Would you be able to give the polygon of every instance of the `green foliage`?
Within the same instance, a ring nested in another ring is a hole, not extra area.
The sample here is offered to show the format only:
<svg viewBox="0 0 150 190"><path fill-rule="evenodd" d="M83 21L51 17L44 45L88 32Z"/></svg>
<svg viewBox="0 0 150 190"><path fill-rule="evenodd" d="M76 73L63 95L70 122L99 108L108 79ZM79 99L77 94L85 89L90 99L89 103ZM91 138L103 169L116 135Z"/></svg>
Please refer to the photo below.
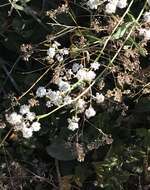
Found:
<svg viewBox="0 0 150 190"><path fill-rule="evenodd" d="M131 25L132 27L133 22L128 22L123 25L119 27L118 28L117 32L113 34L113 39L117 40L123 37L129 28Z"/></svg>
<svg viewBox="0 0 150 190"><path fill-rule="evenodd" d="M61 139L57 139L53 140L53 141L51 145L50 145L46 148L49 155L56 159L61 160L67 161L70 160L74 160L76 157L75 153L73 149L73 146L69 143L68 143Z"/></svg>

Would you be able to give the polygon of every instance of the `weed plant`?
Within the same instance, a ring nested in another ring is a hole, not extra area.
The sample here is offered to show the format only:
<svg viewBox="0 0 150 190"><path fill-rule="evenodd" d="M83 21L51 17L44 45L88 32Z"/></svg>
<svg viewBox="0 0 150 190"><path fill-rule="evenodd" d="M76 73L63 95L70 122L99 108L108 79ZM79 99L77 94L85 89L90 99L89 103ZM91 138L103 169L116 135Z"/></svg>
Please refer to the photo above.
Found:
<svg viewBox="0 0 150 190"><path fill-rule="evenodd" d="M74 190L79 189L88 190L150 190L150 163L149 156L150 134L150 62L150 0L74 0L54 1L43 0L39 1L33 0L1 0L0 6L0 112L0 190Z"/></svg>

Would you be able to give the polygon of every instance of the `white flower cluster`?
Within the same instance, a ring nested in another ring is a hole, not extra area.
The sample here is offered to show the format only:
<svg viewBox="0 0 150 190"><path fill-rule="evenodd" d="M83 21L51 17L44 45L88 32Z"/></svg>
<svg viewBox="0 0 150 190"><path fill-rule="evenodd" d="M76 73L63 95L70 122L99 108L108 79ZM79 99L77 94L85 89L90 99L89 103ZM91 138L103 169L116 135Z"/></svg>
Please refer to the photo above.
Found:
<svg viewBox="0 0 150 190"><path fill-rule="evenodd" d="M90 118L95 116L96 114L96 112L92 106L91 104L87 109L87 104L85 100L84 99L80 99L76 102L75 107L76 105L76 114L79 114L84 112L87 119L91 119ZM69 117L68 121L69 125L68 124L68 129L69 129L73 131L79 128L79 124L78 123L80 119L81 118L76 117L78 116L73 116L71 120ZM103 94L96 93L96 96L93 98L95 99L97 103L101 103L104 102L104 98L105 99L103 95Z"/></svg>
<svg viewBox="0 0 150 190"><path fill-rule="evenodd" d="M51 107L51 106L55 105L56 106L61 106L59 105L63 104L63 97L60 91L54 91L50 89L48 89L46 96L49 100L47 102L47 107ZM49 106L48 105L49 103Z"/></svg>
<svg viewBox="0 0 150 190"><path fill-rule="evenodd" d="M34 121L36 117L36 114L35 113L30 111L30 107L27 105L22 105L20 108L19 113L15 112L12 112L12 113L8 115L9 114L6 114L6 118L7 122L13 126L15 131L21 131L23 135L24 138L28 138L32 137L34 131L39 131L41 127L40 128L40 123L38 121Z"/></svg>
<svg viewBox="0 0 150 190"><path fill-rule="evenodd" d="M79 113L83 113L87 105L86 104L85 100L80 98L76 103L75 105L76 107L77 112Z"/></svg>
<svg viewBox="0 0 150 190"><path fill-rule="evenodd" d="M139 30L139 35L145 38L143 39L145 40L150 40L150 29L142 28L140 29Z"/></svg>
<svg viewBox="0 0 150 190"><path fill-rule="evenodd" d="M45 97L47 99L46 106L49 108L53 106L59 106L63 104L71 104L72 100L72 98L68 95L64 94L69 91L70 87L70 84L69 83L64 81L60 79L58 83L58 86L59 90L54 91L56 90L46 89L46 88L41 86L39 87L38 88L36 92L36 97L41 98Z"/></svg>
<svg viewBox="0 0 150 190"><path fill-rule="evenodd" d="M150 25L147 25L148 24L150 23L150 11L146 12L148 11L146 11L143 16L143 19L146 24L146 25L146 27L144 28L140 28L139 31L139 35L143 37L145 41L150 40L150 28L148 26ZM148 5L150 6L150 0L147 0Z"/></svg>
<svg viewBox="0 0 150 190"><path fill-rule="evenodd" d="M89 83L93 81L95 79L96 75L95 71L99 69L100 65L100 63L95 61L91 63L90 62L90 67L88 68L83 67L83 65L76 63L73 64L72 68L72 72L75 73L74 77L81 81L87 82Z"/></svg>
<svg viewBox="0 0 150 190"><path fill-rule="evenodd" d="M100 63L95 61L96 62L91 63L91 69L95 70L95 71L99 69L100 65Z"/></svg>
<svg viewBox="0 0 150 190"><path fill-rule="evenodd" d="M74 73L76 73L79 69L83 68L82 65L78 64L79 63L74 63L72 67L73 74Z"/></svg>
<svg viewBox="0 0 150 190"><path fill-rule="evenodd" d="M94 71L89 70L89 71L84 68L80 68L82 69L79 69L76 75L76 77L79 81L80 80L87 82L90 82L95 79L96 75Z"/></svg>
<svg viewBox="0 0 150 190"><path fill-rule="evenodd" d="M127 0L108 0L108 2L106 6L106 13L111 14L111 13L115 13L117 8L123 9L124 8L127 6Z"/></svg>
<svg viewBox="0 0 150 190"><path fill-rule="evenodd" d="M47 55L48 55L47 59L52 59L56 58L57 61L62 62L64 59L64 55L68 55L69 54L69 50L67 48L59 49L59 45L60 46L62 45L56 41L54 41L54 42L51 46L47 51Z"/></svg>
<svg viewBox="0 0 150 190"><path fill-rule="evenodd" d="M36 92L36 96L40 98L44 97L46 94L46 88L41 86L39 87L38 88Z"/></svg>
<svg viewBox="0 0 150 190"><path fill-rule="evenodd" d="M150 10L149 12L145 12L144 16L143 14L144 20L145 22L149 23L150 21Z"/></svg>
<svg viewBox="0 0 150 190"><path fill-rule="evenodd" d="M111 13L115 13L117 8L123 9L124 8L127 6L127 0L88 0L87 5L90 9L97 9L99 5L100 5L106 1L108 2L106 6L106 13L111 14Z"/></svg>
<svg viewBox="0 0 150 190"><path fill-rule="evenodd" d="M59 90L62 92L66 92L69 91L70 87L70 84L68 82L64 81L61 79L60 79L58 83Z"/></svg>
<svg viewBox="0 0 150 190"><path fill-rule="evenodd" d="M118 8L122 9L126 7L127 5L127 0L118 0L117 5Z"/></svg>
<svg viewBox="0 0 150 190"><path fill-rule="evenodd" d="M69 117L68 121L69 125L68 124L68 129L73 131L79 128L79 124L78 123L80 119L81 118L79 118L75 116L73 116L71 120Z"/></svg>
<svg viewBox="0 0 150 190"><path fill-rule="evenodd" d="M95 96L96 103L98 103L99 104L104 102L105 98L103 94L101 93L102 94L96 93L96 98Z"/></svg>
<svg viewBox="0 0 150 190"><path fill-rule="evenodd" d="M91 104L89 108L85 110L85 115L87 118L88 119L96 115L96 112L92 106L91 107Z"/></svg>
<svg viewBox="0 0 150 190"><path fill-rule="evenodd" d="M89 67L85 67L81 64L77 63L73 63L72 68L66 69L64 73L62 74L60 78L57 79L57 82L55 82L55 85L57 85L57 90L47 89L46 88L42 86L38 87L37 91L36 92L36 97L39 98L45 98L46 102L46 107L50 108L53 106L57 106L57 107L65 105L69 105L69 107L72 107L75 112L75 116L72 116L74 117L68 119L68 124L69 122L68 129L69 129L73 131L79 128L79 122L80 118L78 117L77 116L83 113L87 119L88 119L96 115L96 111L94 109L91 104L87 109L87 102L86 102L84 97L80 98L74 96L71 92L73 91L71 90L77 87L80 82L81 81L83 86L83 91L86 84L87 85L86 83L90 83L96 78L96 74L95 71L97 71L100 67L100 63L96 61L93 62L87 65ZM96 96L93 98L95 102L99 104L103 102L104 102L104 97L102 94L96 93ZM77 84L70 84L73 80L71 79L78 79ZM73 100L72 96L73 95L74 99ZM69 79L68 77L69 74Z"/></svg>
<svg viewBox="0 0 150 190"><path fill-rule="evenodd" d="M67 78L65 75L61 77L63 78L58 78L57 82L58 90L46 89L46 88L42 86L38 87L37 91L36 92L36 97L40 98L44 98L47 100L46 105L49 108L53 106L58 106L71 104L73 101L71 97L69 94L71 91L72 87L69 81L67 81L66 82ZM96 75L96 74L94 71L99 69L100 65L98 62L94 62L90 64L90 68L85 68L81 65L77 63L74 63L72 67L72 72L71 69L67 70L66 69L66 73L68 70L71 75L71 79L76 78L78 79L78 81L86 82L90 83L95 79ZM81 112L83 112L84 108L84 106L78 106L78 103L76 106L78 111ZM80 103L81 105L81 102Z"/></svg>
<svg viewBox="0 0 150 190"><path fill-rule="evenodd" d="M87 3L87 7L88 5L90 9L97 9L100 4L101 4L101 1L99 0L89 0Z"/></svg>
<svg viewBox="0 0 150 190"><path fill-rule="evenodd" d="M72 72L76 74L73 76L79 80L86 82L90 82L94 80L96 76L96 73L94 71L98 70L100 66L100 63L96 62L94 62L90 64L90 69L86 68L85 68L81 65L77 63L74 63L72 67Z"/></svg>

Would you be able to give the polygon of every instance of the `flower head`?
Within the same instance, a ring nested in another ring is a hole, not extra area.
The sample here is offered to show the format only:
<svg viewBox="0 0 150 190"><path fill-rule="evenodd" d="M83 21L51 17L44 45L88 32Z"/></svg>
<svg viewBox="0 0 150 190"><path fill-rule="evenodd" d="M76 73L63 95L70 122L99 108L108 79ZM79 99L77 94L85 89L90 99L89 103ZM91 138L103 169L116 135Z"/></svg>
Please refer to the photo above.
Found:
<svg viewBox="0 0 150 190"><path fill-rule="evenodd" d="M20 108L19 112L23 115L28 113L29 111L30 113L30 106L26 105L21 105Z"/></svg>
<svg viewBox="0 0 150 190"><path fill-rule="evenodd" d="M38 87L38 88L36 92L36 96L40 98L44 97L46 94L46 88L42 86Z"/></svg>
<svg viewBox="0 0 150 190"><path fill-rule="evenodd" d="M103 94L96 93L96 98L95 96L96 100L96 104L97 102L98 104L104 102L105 98Z"/></svg>
<svg viewBox="0 0 150 190"><path fill-rule="evenodd" d="M51 101L51 104L56 105L54 106L58 106L61 105L63 101L62 96L60 91L53 91L50 89L49 89L46 95L47 98L49 98L49 102L50 101L48 104L49 104L49 106Z"/></svg>
<svg viewBox="0 0 150 190"><path fill-rule="evenodd" d="M86 106L86 104L85 100L80 98L76 103L76 106L79 112L81 113L85 110Z"/></svg>
<svg viewBox="0 0 150 190"><path fill-rule="evenodd" d="M74 63L72 67L72 70L75 74L81 67L81 65L77 63Z"/></svg>
<svg viewBox="0 0 150 190"><path fill-rule="evenodd" d="M24 138L28 138L32 137L33 134L33 130L30 128L25 127L22 129L22 133Z"/></svg>
<svg viewBox="0 0 150 190"><path fill-rule="evenodd" d="M13 112L9 115L6 115L6 119L8 122L9 123L12 125L17 125L21 123L22 123L22 119L23 119L22 115L15 113L17 112Z"/></svg>
<svg viewBox="0 0 150 190"><path fill-rule="evenodd" d="M127 5L127 0L118 0L117 5L118 8L122 9L126 7Z"/></svg>
<svg viewBox="0 0 150 190"><path fill-rule="evenodd" d="M150 22L150 10L149 12L145 12L144 17L143 15L144 18L145 23L146 22Z"/></svg>
<svg viewBox="0 0 150 190"><path fill-rule="evenodd" d="M54 47L50 47L47 51L47 55L51 58L53 59L56 53L56 49Z"/></svg>
<svg viewBox="0 0 150 190"><path fill-rule="evenodd" d="M56 58L58 62L62 62L64 60L63 55L57 54L56 54L55 58Z"/></svg>
<svg viewBox="0 0 150 190"><path fill-rule="evenodd" d="M94 71L88 71L86 75L86 77L85 81L86 81L90 82L95 79L96 75Z"/></svg>
<svg viewBox="0 0 150 190"><path fill-rule="evenodd" d="M67 95L68 96L65 96L63 100L64 104L68 105L72 103L72 99L71 96Z"/></svg>
<svg viewBox="0 0 150 190"><path fill-rule="evenodd" d="M150 29L141 28L139 31L139 35L144 37L145 40L150 40Z"/></svg>
<svg viewBox="0 0 150 190"><path fill-rule="evenodd" d="M41 124L37 121L36 121L32 123L31 128L33 131L39 131L41 127L40 128Z"/></svg>
<svg viewBox="0 0 150 190"><path fill-rule="evenodd" d="M75 116L73 116L72 119L68 119L68 124L69 122L68 129L69 129L73 131L79 128L79 126L78 122L80 118L78 118Z"/></svg>
<svg viewBox="0 0 150 190"><path fill-rule="evenodd" d="M80 80L90 82L96 77L96 75L94 71L87 71L84 69L79 69L76 75L77 79Z"/></svg>
<svg viewBox="0 0 150 190"><path fill-rule="evenodd" d="M94 63L91 63L91 69L96 70L98 70L100 66L100 63L96 62L92 62Z"/></svg>
<svg viewBox="0 0 150 190"><path fill-rule="evenodd" d="M85 110L85 115L88 119L96 115L96 112L90 104L90 107L89 108Z"/></svg>
<svg viewBox="0 0 150 190"><path fill-rule="evenodd" d="M51 107L54 105L52 103L49 99L46 103L46 107L50 108Z"/></svg>
<svg viewBox="0 0 150 190"><path fill-rule="evenodd" d="M100 0L90 0L87 2L87 6L88 5L90 9L97 9L98 5L102 4L100 2Z"/></svg>
<svg viewBox="0 0 150 190"><path fill-rule="evenodd" d="M117 2L116 1L114 2L110 2L106 5L105 10L106 8L106 13L111 14L111 13L115 13L116 12Z"/></svg>
<svg viewBox="0 0 150 190"><path fill-rule="evenodd" d="M60 54L64 55L68 55L69 53L68 49L66 48L62 48L64 49L60 49L59 52Z"/></svg>
<svg viewBox="0 0 150 190"><path fill-rule="evenodd" d="M87 75L87 71L83 69L79 69L76 75L77 79L80 80L85 80Z"/></svg>
<svg viewBox="0 0 150 190"><path fill-rule="evenodd" d="M35 118L36 116L34 112L28 112L26 115L26 119L32 122Z"/></svg>
<svg viewBox="0 0 150 190"><path fill-rule="evenodd" d="M69 90L70 88L70 84L69 83L64 81L60 79L59 83L58 84L59 90L63 92L65 92Z"/></svg>

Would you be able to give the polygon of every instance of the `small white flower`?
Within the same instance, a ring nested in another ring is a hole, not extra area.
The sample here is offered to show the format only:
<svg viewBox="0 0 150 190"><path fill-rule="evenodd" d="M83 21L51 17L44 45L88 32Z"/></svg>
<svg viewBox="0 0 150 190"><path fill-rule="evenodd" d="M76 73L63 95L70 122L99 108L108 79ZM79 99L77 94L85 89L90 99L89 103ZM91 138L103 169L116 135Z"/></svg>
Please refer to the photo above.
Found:
<svg viewBox="0 0 150 190"><path fill-rule="evenodd" d="M139 30L139 34L140 36L144 36L144 34L146 30L145 28L140 28Z"/></svg>
<svg viewBox="0 0 150 190"><path fill-rule="evenodd" d="M30 121L33 121L34 120L36 116L34 112L28 112L26 115L26 119Z"/></svg>
<svg viewBox="0 0 150 190"><path fill-rule="evenodd" d="M63 55L68 55L69 54L69 50L66 48L64 48L63 51Z"/></svg>
<svg viewBox="0 0 150 190"><path fill-rule="evenodd" d="M79 128L79 127L78 123L74 122L70 122L68 126L68 129L73 131Z"/></svg>
<svg viewBox="0 0 150 190"><path fill-rule="evenodd" d="M70 84L69 83L64 81L60 79L58 84L59 90L63 92L67 92L70 88Z"/></svg>
<svg viewBox="0 0 150 190"><path fill-rule="evenodd" d="M79 128L79 126L78 122L80 118L78 118L74 116L73 115L72 119L68 119L68 124L69 122L68 129L73 131Z"/></svg>
<svg viewBox="0 0 150 190"><path fill-rule="evenodd" d="M71 69L69 69L66 71L66 75L68 79L72 79L72 77L74 74Z"/></svg>
<svg viewBox="0 0 150 190"><path fill-rule="evenodd" d="M76 106L79 112L81 113L85 110L86 106L86 102L82 99L80 99L76 102Z"/></svg>
<svg viewBox="0 0 150 190"><path fill-rule="evenodd" d="M96 115L96 111L94 110L92 106L90 106L87 110L86 108L85 114L88 119Z"/></svg>
<svg viewBox="0 0 150 190"><path fill-rule="evenodd" d="M47 51L47 55L51 58L53 59L56 53L56 49L54 47L50 47Z"/></svg>
<svg viewBox="0 0 150 190"><path fill-rule="evenodd" d="M72 70L75 74L81 67L81 65L77 63L74 63L72 67Z"/></svg>
<svg viewBox="0 0 150 190"><path fill-rule="evenodd" d="M117 4L118 3L110 2L106 5L105 10L106 8L106 13L111 14L111 13L115 13L116 12L116 8Z"/></svg>
<svg viewBox="0 0 150 190"><path fill-rule="evenodd" d="M149 29L145 31L145 35L144 36L145 40L150 40L150 30Z"/></svg>
<svg viewBox="0 0 150 190"><path fill-rule="evenodd" d="M150 0L147 0L147 1L150 7Z"/></svg>
<svg viewBox="0 0 150 190"><path fill-rule="evenodd" d="M33 134L33 130L30 128L25 127L22 129L22 133L24 138L28 138L32 137Z"/></svg>
<svg viewBox="0 0 150 190"><path fill-rule="evenodd" d="M68 96L65 96L63 100L64 102L64 104L68 105L72 103L72 98L71 97L67 95Z"/></svg>
<svg viewBox="0 0 150 190"><path fill-rule="evenodd" d="M127 5L127 0L118 0L117 7L121 9L125 8Z"/></svg>
<svg viewBox="0 0 150 190"><path fill-rule="evenodd" d="M85 80L87 75L87 71L84 69L79 69L76 75L77 79L80 80Z"/></svg>
<svg viewBox="0 0 150 190"><path fill-rule="evenodd" d="M23 115L28 113L29 111L30 113L30 106L26 105L21 105L20 108L19 112Z"/></svg>
<svg viewBox="0 0 150 190"><path fill-rule="evenodd" d="M55 56L58 61L61 62L64 60L63 55L57 54L55 55L57 56Z"/></svg>
<svg viewBox="0 0 150 190"><path fill-rule="evenodd" d="M93 71L86 71L85 69L82 69L78 70L78 71L76 75L77 79L79 80L88 81L86 82L91 82L96 76L95 72Z"/></svg>
<svg viewBox="0 0 150 190"><path fill-rule="evenodd" d="M141 28L139 31L139 35L144 37L145 40L150 40L150 29Z"/></svg>
<svg viewBox="0 0 150 190"><path fill-rule="evenodd" d="M95 79L96 75L94 71L88 71L86 77L85 81L91 82L91 81Z"/></svg>
<svg viewBox="0 0 150 190"><path fill-rule="evenodd" d="M36 92L36 96L40 98L44 97L46 94L46 88L41 86L40 88L39 86Z"/></svg>
<svg viewBox="0 0 150 190"><path fill-rule="evenodd" d="M92 62L94 63L91 63L91 69L98 70L100 66L100 63L96 62Z"/></svg>
<svg viewBox="0 0 150 190"><path fill-rule="evenodd" d="M68 55L69 54L69 50L66 48L62 48L64 49L60 49L59 52L60 54L64 55Z"/></svg>
<svg viewBox="0 0 150 190"><path fill-rule="evenodd" d="M31 126L31 129L34 131L39 131L41 127L40 128L41 124L37 121L35 122L33 122Z"/></svg>
<svg viewBox="0 0 150 190"><path fill-rule="evenodd" d="M61 92L59 91L53 91L50 89L49 89L46 96L49 98L52 104L58 106L62 104L63 100L62 99Z"/></svg>
<svg viewBox="0 0 150 190"><path fill-rule="evenodd" d="M104 102L105 98L103 94L96 93L96 98L95 96L96 100L96 104L97 102L98 104Z"/></svg>
<svg viewBox="0 0 150 190"><path fill-rule="evenodd" d="M90 0L87 2L87 6L88 5L90 9L97 9L98 5L102 4L100 2L100 0Z"/></svg>
<svg viewBox="0 0 150 190"><path fill-rule="evenodd" d="M46 103L46 107L50 108L50 107L54 106L53 105L51 101L47 101Z"/></svg>
<svg viewBox="0 0 150 190"><path fill-rule="evenodd" d="M14 130L18 131L22 131L24 127L26 127L30 126L30 123L28 122L24 123L26 122L23 122L18 125L15 125L14 128Z"/></svg>
<svg viewBox="0 0 150 190"><path fill-rule="evenodd" d="M10 124L15 125L20 125L18 124L22 123L22 119L23 119L22 115L15 113L17 112L13 112L9 115L6 115L6 119Z"/></svg>
<svg viewBox="0 0 150 190"><path fill-rule="evenodd" d="M144 17L143 15L144 18L145 23L146 22L150 22L150 10L149 12L145 12Z"/></svg>

